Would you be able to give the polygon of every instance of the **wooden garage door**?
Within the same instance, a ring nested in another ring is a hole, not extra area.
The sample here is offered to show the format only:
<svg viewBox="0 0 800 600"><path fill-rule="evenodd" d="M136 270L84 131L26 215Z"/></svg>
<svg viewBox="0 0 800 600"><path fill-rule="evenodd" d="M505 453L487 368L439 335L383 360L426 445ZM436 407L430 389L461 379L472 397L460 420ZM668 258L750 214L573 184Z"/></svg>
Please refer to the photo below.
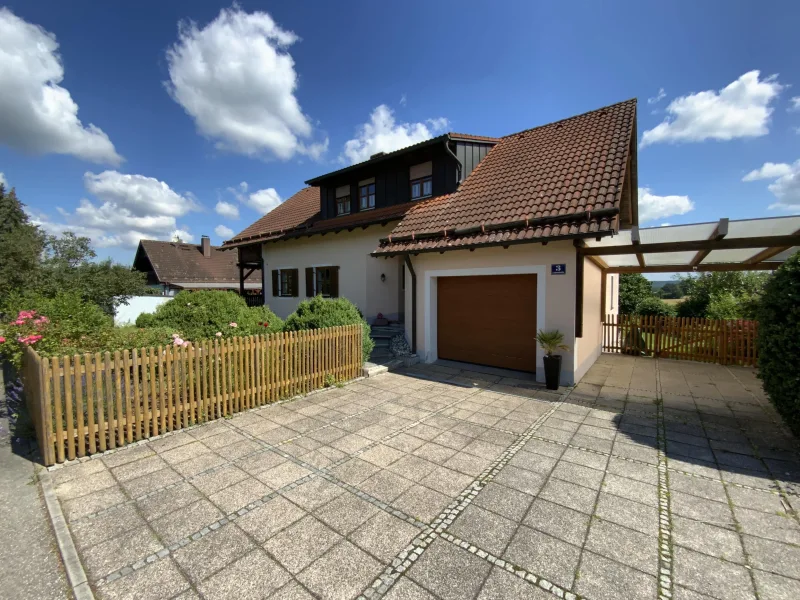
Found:
<svg viewBox="0 0 800 600"><path fill-rule="evenodd" d="M536 358L536 312L537 284L536 275L499 275L491 276L439 277L437 289L437 320L438 358L531 372L535 372Z"/></svg>

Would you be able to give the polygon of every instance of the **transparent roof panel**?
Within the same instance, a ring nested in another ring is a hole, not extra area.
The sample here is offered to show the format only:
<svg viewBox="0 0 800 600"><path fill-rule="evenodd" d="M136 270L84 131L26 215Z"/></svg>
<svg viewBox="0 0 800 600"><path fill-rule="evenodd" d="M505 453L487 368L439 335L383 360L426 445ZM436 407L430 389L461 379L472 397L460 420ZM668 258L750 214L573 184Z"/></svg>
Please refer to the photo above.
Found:
<svg viewBox="0 0 800 600"><path fill-rule="evenodd" d="M800 230L800 216L790 216L788 217L782 217L733 221L729 222L729 232L727 238L739 238L782 235L790 235Z"/></svg>
<svg viewBox="0 0 800 600"><path fill-rule="evenodd" d="M703 223L697 224L640 229L640 237L641 243L662 243L704 240L709 238L714 231L717 225L716 223Z"/></svg>
<svg viewBox="0 0 800 600"><path fill-rule="evenodd" d="M610 267L633 266L638 266L638 261L635 255L631 254L632 255L614 255L603 257L603 259Z"/></svg>
<svg viewBox="0 0 800 600"><path fill-rule="evenodd" d="M689 263L696 254L693 250L688 252L673 252L661 253L645 254L644 257L646 265L651 266L676 265L684 265Z"/></svg>

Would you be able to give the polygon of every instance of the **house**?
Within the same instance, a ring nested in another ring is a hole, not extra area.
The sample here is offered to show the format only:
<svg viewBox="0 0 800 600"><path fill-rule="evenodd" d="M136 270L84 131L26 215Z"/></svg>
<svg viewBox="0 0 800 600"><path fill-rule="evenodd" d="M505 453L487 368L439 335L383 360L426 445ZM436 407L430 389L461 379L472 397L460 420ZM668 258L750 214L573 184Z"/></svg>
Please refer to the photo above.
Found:
<svg viewBox="0 0 800 600"><path fill-rule="evenodd" d="M140 240L133 264L133 270L146 273L148 286L158 289L164 295L171 296L181 290L235 290L253 295L261 293L261 276L259 271L252 281L245 282L244 289L240 289L240 276L236 253L223 251L220 247L211 246L208 236L202 236L200 245L194 244L154 240Z"/></svg>
<svg viewBox="0 0 800 600"><path fill-rule="evenodd" d="M638 226L636 119L636 100L627 101L499 138L451 133L393 152L376 154L366 161L308 180L309 185L222 246L238 249L241 265L251 268L263 265L265 301L281 317L287 316L303 298L316 295L348 297L370 321L379 314L403 322L408 340L423 362L447 359L536 373L537 379L543 380L542 350L536 347L536 330L561 330L570 349L563 354L562 384L577 382L601 353L602 314L616 312L619 275L603 275L599 259L582 255L584 240L597 240Z"/></svg>

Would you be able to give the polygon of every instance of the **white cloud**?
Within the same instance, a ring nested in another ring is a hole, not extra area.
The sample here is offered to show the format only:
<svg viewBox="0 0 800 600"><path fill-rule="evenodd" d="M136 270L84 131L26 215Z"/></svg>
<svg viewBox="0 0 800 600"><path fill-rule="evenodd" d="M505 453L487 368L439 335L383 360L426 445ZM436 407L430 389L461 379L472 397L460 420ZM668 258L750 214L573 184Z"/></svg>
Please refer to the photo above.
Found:
<svg viewBox="0 0 800 600"><path fill-rule="evenodd" d="M215 234L219 237L223 239L229 239L234 235L234 231L228 227L224 225L220 224L214 230Z"/></svg>
<svg viewBox="0 0 800 600"><path fill-rule="evenodd" d="M764 179L775 179L790 173L792 168L790 165L783 163L777 163L767 162L761 167L750 172L743 177L742 181L746 182Z"/></svg>
<svg viewBox="0 0 800 600"><path fill-rule="evenodd" d="M396 123L392 109L382 104L375 108L370 117L369 121L359 126L355 138L349 140L345 143L342 160L347 160L352 164L368 160L371 155L380 152L389 152L424 141L446 130L449 124L448 119L441 117L427 120L426 123Z"/></svg>
<svg viewBox="0 0 800 600"><path fill-rule="evenodd" d="M327 140L307 145L303 140L312 136L312 126L295 96L298 80L294 61L287 49L299 39L295 33L283 29L265 12L246 13L236 5L229 9L222 9L217 17L202 29L193 22L180 22L178 41L166 51L170 81L165 84L171 96L193 118L200 133L216 142L218 148L250 156L273 156L286 160L298 153L317 158L327 149Z"/></svg>
<svg viewBox="0 0 800 600"><path fill-rule="evenodd" d="M759 80L760 71L755 70L744 74L721 90L709 90L676 98L665 108L669 116L654 128L644 132L641 142L642 147L659 142L697 142L709 139L730 140L735 138L763 136L767 134L770 117L773 111L771 104L783 88L774 75Z"/></svg>
<svg viewBox="0 0 800 600"><path fill-rule="evenodd" d="M404 94L402 94L399 101L399 105L404 107L407 103L407 96L404 92Z"/></svg>
<svg viewBox="0 0 800 600"><path fill-rule="evenodd" d="M753 181L759 179L771 179L774 181L768 185L768 190L779 200L768 207L774 210L783 210L796 212L800 211L800 159L791 164L783 163L765 163L761 168L748 173L742 181Z"/></svg>
<svg viewBox="0 0 800 600"><path fill-rule="evenodd" d="M653 194L650 188L638 188L639 201L638 199L639 221L644 222L679 215L683 215L694 209L694 204L688 196L668 195L670 196L660 196Z"/></svg>
<svg viewBox="0 0 800 600"><path fill-rule="evenodd" d="M59 208L60 220L54 221L47 214L31 213L33 221L49 233L58 235L66 231L72 231L78 235L89 237L98 247L121 246L136 246L140 239L172 239L176 234L189 243L194 239L186 228L178 225L177 218L200 208L189 193L180 194L171 189L165 182L147 176L123 174L116 171L106 171L99 174L88 172L84 174L84 187L98 200L81 199L73 213Z"/></svg>
<svg viewBox="0 0 800 600"><path fill-rule="evenodd" d="M796 111L800 111L800 96L798 96L790 98L791 105L788 110L788 111L792 112Z"/></svg>
<svg viewBox="0 0 800 600"><path fill-rule="evenodd" d="M656 96L647 99L648 104L655 104L659 102L666 96L665 90L662 86L662 88L660 88Z"/></svg>
<svg viewBox="0 0 800 600"><path fill-rule="evenodd" d="M0 184L7 186L7 181L3 172L0 172Z"/></svg>
<svg viewBox="0 0 800 600"><path fill-rule="evenodd" d="M0 8L0 135L0 142L16 150L31 154L43 154L50 153L70 155L93 162L119 165L123 161L105 132L91 123L85 126L78 117L78 106L67 89L58 85L64 80L64 68L57 50L59 46L54 35L41 27L24 21L6 8Z"/></svg>
<svg viewBox="0 0 800 600"><path fill-rule="evenodd" d="M283 201L277 191L273 188L269 188L258 190L252 193L248 194L249 187L247 182L241 182L237 188L229 187L228 190L239 202L248 206L261 214L266 214L278 206Z"/></svg>
<svg viewBox="0 0 800 600"><path fill-rule="evenodd" d="M239 219L239 211L238 206L232 203L226 202L221 200L217 202L215 207L215 211L220 215L227 218L234 219Z"/></svg>
<svg viewBox="0 0 800 600"><path fill-rule="evenodd" d="M172 232L170 240L185 243L191 243L195 242L194 237L191 233L186 230L182 229L177 229Z"/></svg>

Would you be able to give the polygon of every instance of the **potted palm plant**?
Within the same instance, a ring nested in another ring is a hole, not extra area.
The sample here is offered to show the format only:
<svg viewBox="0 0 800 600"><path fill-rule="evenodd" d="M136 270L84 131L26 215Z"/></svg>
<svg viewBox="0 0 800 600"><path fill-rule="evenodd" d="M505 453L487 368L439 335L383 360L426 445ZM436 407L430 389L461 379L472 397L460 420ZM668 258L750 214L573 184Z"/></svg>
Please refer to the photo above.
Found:
<svg viewBox="0 0 800 600"><path fill-rule="evenodd" d="M556 330L549 331L539 330L536 336L537 343L545 352L543 359L545 374L546 385L547 389L557 390L559 386L562 356L554 353L559 350L569 350L567 345L563 344L564 336L560 331Z"/></svg>

